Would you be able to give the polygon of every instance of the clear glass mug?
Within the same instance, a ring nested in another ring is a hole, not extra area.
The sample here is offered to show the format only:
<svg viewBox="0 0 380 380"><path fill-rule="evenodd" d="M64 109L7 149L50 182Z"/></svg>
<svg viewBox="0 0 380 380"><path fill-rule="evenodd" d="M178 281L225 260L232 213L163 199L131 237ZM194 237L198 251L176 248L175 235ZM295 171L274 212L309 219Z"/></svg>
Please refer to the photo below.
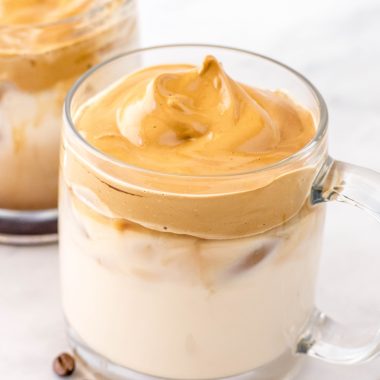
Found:
<svg viewBox="0 0 380 380"><path fill-rule="evenodd" d="M266 380L292 377L305 354L331 362L351 364L370 359L379 352L379 335L365 345L334 345L335 338L342 335L342 328L315 309L314 298L324 223L325 202L335 200L353 204L376 214L380 206L380 174L331 159L327 152L327 109L322 97L309 81L293 70L278 62L254 53L226 47L199 45L176 45L143 49L121 55L93 69L82 77L70 91L65 104L60 193L60 251L63 305L70 341L77 355L94 370L108 377L122 379L247 379ZM151 171L120 162L91 147L75 129L76 113L86 101L135 69L150 65L169 63L200 63L206 54L214 54L235 80L257 87L284 90L300 104L310 110L317 125L316 137L304 148L285 160L261 169L239 174L200 176L174 175ZM352 331L344 331L343 335L349 338Z"/></svg>
<svg viewBox="0 0 380 380"><path fill-rule="evenodd" d="M65 96L77 78L93 66L128 48L136 48L137 36L136 20L137 16L135 0L103 0L94 2L95 6L77 15L54 22L40 24L10 25L0 25L0 242L20 244L40 243L56 240L59 152L62 118L62 108Z"/></svg>

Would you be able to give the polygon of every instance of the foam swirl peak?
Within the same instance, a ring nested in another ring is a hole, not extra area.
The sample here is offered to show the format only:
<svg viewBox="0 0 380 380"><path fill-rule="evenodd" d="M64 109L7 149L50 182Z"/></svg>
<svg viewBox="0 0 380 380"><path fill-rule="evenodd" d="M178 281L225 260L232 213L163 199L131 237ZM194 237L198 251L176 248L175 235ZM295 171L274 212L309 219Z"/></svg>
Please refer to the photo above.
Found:
<svg viewBox="0 0 380 380"><path fill-rule="evenodd" d="M79 129L90 142L108 154L132 164L155 170L176 173L205 174L239 172L263 166L283 159L297 151L309 142L315 133L314 123L309 112L298 105L282 92L256 89L235 81L227 75L222 66L214 56L207 56L200 67L189 65L165 65L149 67L125 77L101 96L84 108L77 122Z"/></svg>

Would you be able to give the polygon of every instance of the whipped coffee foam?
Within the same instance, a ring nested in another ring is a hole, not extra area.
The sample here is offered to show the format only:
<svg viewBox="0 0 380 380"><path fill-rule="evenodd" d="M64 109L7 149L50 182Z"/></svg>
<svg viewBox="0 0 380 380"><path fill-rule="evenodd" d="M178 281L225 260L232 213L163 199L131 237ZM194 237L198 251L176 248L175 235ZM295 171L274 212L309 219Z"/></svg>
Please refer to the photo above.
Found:
<svg viewBox="0 0 380 380"><path fill-rule="evenodd" d="M73 155L68 155L66 175L78 193L84 187L117 218L125 218L148 228L207 238L234 238L259 233L279 225L296 214L306 201L315 172L315 167L300 163L288 168L258 173L253 180L247 180L248 176L234 179L234 188L227 188L231 178L225 178L226 189L213 192L213 175L228 175L248 172L267 167L290 156L308 144L316 132L311 114L282 92L256 89L236 82L227 75L216 58L208 56L199 68L189 65L164 65L145 68L125 77L82 105L74 117L76 128L89 143L110 157L141 168L155 171L151 178L136 180L136 174L128 174L126 181L117 180L119 174L110 167L106 174L100 167L91 170ZM185 175L180 180L166 185L165 173ZM211 175L201 183L197 179L185 181L188 175Z"/></svg>
<svg viewBox="0 0 380 380"><path fill-rule="evenodd" d="M273 164L291 155L305 146L315 135L314 121L310 113L295 103L282 92L257 89L236 82L228 76L216 58L208 55L200 67L188 65L167 65L148 67L123 78L116 84L83 106L81 110L75 117L76 127L89 143L105 153L129 164L144 168L166 173L202 175L241 173Z"/></svg>

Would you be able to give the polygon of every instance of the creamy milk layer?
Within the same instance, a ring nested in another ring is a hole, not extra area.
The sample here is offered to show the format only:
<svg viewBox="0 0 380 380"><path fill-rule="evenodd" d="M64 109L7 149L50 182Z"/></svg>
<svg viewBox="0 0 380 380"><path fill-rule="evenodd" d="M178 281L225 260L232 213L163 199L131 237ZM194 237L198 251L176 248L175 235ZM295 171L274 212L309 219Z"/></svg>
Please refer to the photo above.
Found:
<svg viewBox="0 0 380 380"><path fill-rule="evenodd" d="M8 88L0 100L0 208L19 209L43 209L54 207L57 201L57 181L59 134L61 123L61 116L64 93L60 88L54 88L34 94L25 93L13 88Z"/></svg>
<svg viewBox="0 0 380 380"><path fill-rule="evenodd" d="M0 180L0 208L21 209L37 209L54 208L57 204L57 183L59 140L63 101L69 89L78 76L94 65L125 48L134 46L136 40L135 15L134 3L130 2L128 9L123 6L124 1L111 1L107 7L101 8L104 1L88 0L24 0L16 1L0 0Z"/></svg>
<svg viewBox="0 0 380 380"><path fill-rule="evenodd" d="M66 190L61 199L61 264L64 313L69 324L85 344L111 361L132 370L166 378L187 379L219 378L238 374L268 364L294 349L296 341L313 310L315 281L317 272L323 222L323 209L309 209L307 205L291 220L268 232L246 238L223 240L210 240L149 230L124 220L101 217L76 198L70 190Z"/></svg>

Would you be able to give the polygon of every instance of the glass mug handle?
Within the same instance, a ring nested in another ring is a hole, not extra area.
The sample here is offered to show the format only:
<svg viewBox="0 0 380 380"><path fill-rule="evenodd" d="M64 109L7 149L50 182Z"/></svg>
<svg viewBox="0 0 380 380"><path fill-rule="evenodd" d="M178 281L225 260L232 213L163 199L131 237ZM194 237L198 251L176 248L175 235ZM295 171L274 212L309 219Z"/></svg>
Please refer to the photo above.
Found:
<svg viewBox="0 0 380 380"><path fill-rule="evenodd" d="M372 170L328 158L313 184L311 195L311 204L333 201L343 202L363 209L380 221L380 174ZM309 325L302 335L297 345L296 352L337 364L353 364L367 361L380 354L380 330L364 345L351 344L351 346L337 344L335 341L343 339L347 341L355 340L360 333L347 328L334 321L320 312L316 311Z"/></svg>

